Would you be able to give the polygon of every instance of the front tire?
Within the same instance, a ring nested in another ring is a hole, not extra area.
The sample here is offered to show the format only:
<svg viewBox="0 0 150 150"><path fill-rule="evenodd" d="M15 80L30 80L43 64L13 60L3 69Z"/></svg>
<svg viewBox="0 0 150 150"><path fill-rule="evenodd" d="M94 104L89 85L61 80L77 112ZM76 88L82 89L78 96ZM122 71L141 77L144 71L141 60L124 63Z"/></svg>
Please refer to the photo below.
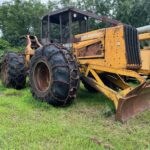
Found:
<svg viewBox="0 0 150 150"><path fill-rule="evenodd" d="M41 49L36 50L36 54L32 57L30 65L30 72L29 76L32 95L36 98L49 103L56 106L65 106L71 103L76 97L77 92L79 85L79 72L75 57L68 51L64 48L54 44L51 44L46 46Z"/></svg>

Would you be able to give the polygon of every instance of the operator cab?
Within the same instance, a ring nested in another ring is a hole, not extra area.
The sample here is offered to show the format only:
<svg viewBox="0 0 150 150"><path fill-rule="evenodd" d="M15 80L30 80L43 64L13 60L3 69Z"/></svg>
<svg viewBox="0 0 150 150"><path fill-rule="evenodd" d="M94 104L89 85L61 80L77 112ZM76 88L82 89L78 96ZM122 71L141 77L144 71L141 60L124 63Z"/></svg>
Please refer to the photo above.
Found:
<svg viewBox="0 0 150 150"><path fill-rule="evenodd" d="M116 25L121 22L102 16L99 16L88 11L84 11L76 8L71 7L67 7L67 8L60 9L56 11L51 12L41 18L41 40L43 45L50 43L58 43L62 44L66 47L68 48L72 47L72 44L74 35L80 34L83 33L100 28L100 27L104 27L104 23L98 24L98 22L107 22L107 26L106 24L105 27L111 25ZM96 23L97 21L97 25Z"/></svg>

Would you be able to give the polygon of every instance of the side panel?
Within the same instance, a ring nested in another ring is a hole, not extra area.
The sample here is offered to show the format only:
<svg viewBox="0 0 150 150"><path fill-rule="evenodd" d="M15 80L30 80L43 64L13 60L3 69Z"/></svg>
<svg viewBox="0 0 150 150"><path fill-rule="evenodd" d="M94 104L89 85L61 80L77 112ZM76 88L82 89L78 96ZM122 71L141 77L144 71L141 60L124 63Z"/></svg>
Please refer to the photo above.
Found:
<svg viewBox="0 0 150 150"><path fill-rule="evenodd" d="M74 53L77 57L81 65L82 64L88 64L99 65L107 67L120 68L126 68L127 64L126 57L126 53L124 37L124 27L125 26L121 25L120 26L103 29L85 33L84 34L76 35L75 37L75 41L73 44ZM100 42L101 43L101 47L97 47L100 46Z"/></svg>
<svg viewBox="0 0 150 150"><path fill-rule="evenodd" d="M74 39L73 48L74 48L74 52L78 58L82 58L97 57L104 57L104 43L105 29L101 29L103 30L97 30L89 32L82 34L76 35Z"/></svg>
<svg viewBox="0 0 150 150"><path fill-rule="evenodd" d="M139 39L140 41L145 40L150 40L150 33L141 33L143 34L139 34Z"/></svg>
<svg viewBox="0 0 150 150"><path fill-rule="evenodd" d="M123 26L116 26L118 27L108 28L106 29L105 44L105 58L106 64L108 67L121 68L126 68L127 63L126 58L126 52L125 48L124 33Z"/></svg>
<svg viewBox="0 0 150 150"><path fill-rule="evenodd" d="M141 54L142 64L142 69L146 70L150 70L150 50L143 50L145 49L141 50Z"/></svg>

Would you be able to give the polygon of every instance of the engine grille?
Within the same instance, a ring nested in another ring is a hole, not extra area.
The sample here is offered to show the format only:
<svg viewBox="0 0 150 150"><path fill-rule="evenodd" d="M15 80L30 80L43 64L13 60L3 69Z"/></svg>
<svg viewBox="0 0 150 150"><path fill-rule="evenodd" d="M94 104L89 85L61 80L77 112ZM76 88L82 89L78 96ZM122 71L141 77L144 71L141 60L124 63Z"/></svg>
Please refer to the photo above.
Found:
<svg viewBox="0 0 150 150"><path fill-rule="evenodd" d="M132 26L125 25L124 28L125 37L126 53L127 60L128 66L128 68L133 68L134 66L136 70L137 67L137 69L141 66L140 51L138 38L138 34L136 28L130 27Z"/></svg>

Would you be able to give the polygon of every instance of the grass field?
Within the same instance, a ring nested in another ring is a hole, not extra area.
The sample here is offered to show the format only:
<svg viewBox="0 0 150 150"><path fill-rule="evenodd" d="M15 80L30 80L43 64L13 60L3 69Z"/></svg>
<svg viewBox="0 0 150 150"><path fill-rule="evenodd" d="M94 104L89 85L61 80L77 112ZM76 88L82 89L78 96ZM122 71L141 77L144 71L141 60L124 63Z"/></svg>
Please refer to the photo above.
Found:
<svg viewBox="0 0 150 150"><path fill-rule="evenodd" d="M78 96L76 100L70 107L64 108L56 108L50 105L41 102L34 99L31 94L29 88L19 91L3 88L0 83L0 149L36 149L67 150L87 150L94 149L98 150L105 149L113 149L120 150L133 149L135 150L150 149L150 111L144 112L139 116L131 120L124 124L119 123L114 121L114 116L110 115L113 111L113 106L111 102L101 94L90 94L81 86Z"/></svg>

